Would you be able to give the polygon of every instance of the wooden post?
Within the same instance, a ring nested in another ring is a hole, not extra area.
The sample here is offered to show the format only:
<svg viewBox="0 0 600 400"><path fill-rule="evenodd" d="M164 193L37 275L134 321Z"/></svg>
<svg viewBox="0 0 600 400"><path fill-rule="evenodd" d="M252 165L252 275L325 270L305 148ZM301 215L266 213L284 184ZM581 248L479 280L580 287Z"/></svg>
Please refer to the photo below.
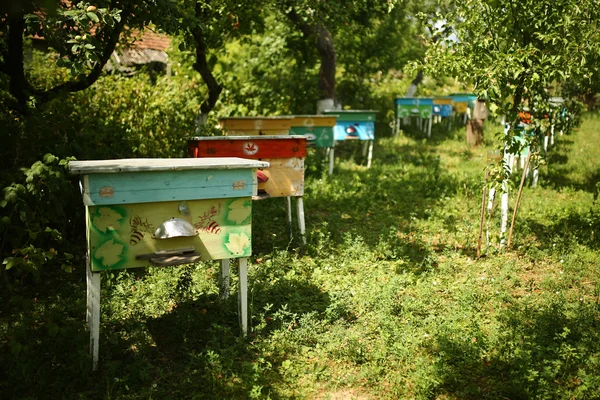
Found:
<svg viewBox="0 0 600 400"><path fill-rule="evenodd" d="M330 156L329 163L329 176L331 176L333 172L334 166L334 153L335 149L333 146L330 151L330 153L329 158Z"/></svg>
<svg viewBox="0 0 600 400"><path fill-rule="evenodd" d="M304 245L306 245L305 226L305 216L303 202L303 197L298 197L297 200L297 211L298 223L301 237Z"/></svg>
<svg viewBox="0 0 600 400"><path fill-rule="evenodd" d="M428 129L427 134L429 139L431 137L432 121L432 117L430 114L428 125Z"/></svg>
<svg viewBox="0 0 600 400"><path fill-rule="evenodd" d="M507 248L510 248L513 234L514 226L518 209L526 175L530 160L531 152L529 152L523 172L514 209L508 239L507 244Z"/></svg>
<svg viewBox="0 0 600 400"><path fill-rule="evenodd" d="M247 289L248 263L248 258L239 258L238 261L239 281L238 302L241 328L243 337L247 336L248 330L248 307L247 300L248 296Z"/></svg>
<svg viewBox="0 0 600 400"><path fill-rule="evenodd" d="M286 211L288 226L290 233L290 240L293 236L292 215L292 213L291 197L286 195Z"/></svg>
<svg viewBox="0 0 600 400"><path fill-rule="evenodd" d="M221 299L225 300L228 299L230 290L230 259L220 259L220 274L219 278L220 294Z"/></svg>
<svg viewBox="0 0 600 400"><path fill-rule="evenodd" d="M370 140L369 142L369 146L367 164L367 168L370 168L372 160L373 152L374 140Z"/></svg>
<svg viewBox="0 0 600 400"><path fill-rule="evenodd" d="M99 347L100 310L100 300L101 278L100 273L91 271L91 265L88 255L86 263L87 304L86 317L90 333L90 353L92 356L92 370L94 371L98 370Z"/></svg>
<svg viewBox="0 0 600 400"><path fill-rule="evenodd" d="M481 210L480 223L477 251L477 258L481 258L481 247L482 241L483 227L485 216L486 203L487 187L487 181L488 173L487 168L484 175L484 185L483 189Z"/></svg>

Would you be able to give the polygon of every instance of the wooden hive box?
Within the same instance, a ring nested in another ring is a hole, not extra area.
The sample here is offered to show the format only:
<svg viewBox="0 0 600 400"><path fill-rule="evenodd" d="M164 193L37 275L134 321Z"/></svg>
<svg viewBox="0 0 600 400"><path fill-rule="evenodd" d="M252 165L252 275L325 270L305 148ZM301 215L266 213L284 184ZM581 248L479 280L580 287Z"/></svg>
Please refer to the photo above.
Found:
<svg viewBox="0 0 600 400"><path fill-rule="evenodd" d="M229 136L195 137L188 139L188 152L190 156L195 158L214 157L242 157L265 161L269 162L269 167L259 169L266 181L258 183L258 195L262 197L301 197L304 193L304 160L306 156L306 137L302 136Z"/></svg>
<svg viewBox="0 0 600 400"><path fill-rule="evenodd" d="M377 111L373 110L328 110L323 113L327 115L337 115L337 120L334 128L335 140L340 141L350 139L355 139L369 141L374 140L375 132L374 124L376 120Z"/></svg>
<svg viewBox="0 0 600 400"><path fill-rule="evenodd" d="M190 262L198 259L211 260L247 257L251 252L251 198L257 192L256 169L268 166L266 162L233 158L220 159L207 158L203 159L136 159L93 161L74 161L68 164L72 173L82 175L83 200L86 207L88 251L92 271L98 271L157 265L173 265Z"/></svg>
<svg viewBox="0 0 600 400"><path fill-rule="evenodd" d="M297 115L293 117L291 124L290 135L300 135L306 137L309 145L313 145L318 148L329 148L334 147L334 127L336 124L337 115Z"/></svg>
<svg viewBox="0 0 600 400"><path fill-rule="evenodd" d="M288 135L291 127L292 117L291 116L269 117L259 116L261 117L228 117L219 119L219 124L225 135L237 136Z"/></svg>

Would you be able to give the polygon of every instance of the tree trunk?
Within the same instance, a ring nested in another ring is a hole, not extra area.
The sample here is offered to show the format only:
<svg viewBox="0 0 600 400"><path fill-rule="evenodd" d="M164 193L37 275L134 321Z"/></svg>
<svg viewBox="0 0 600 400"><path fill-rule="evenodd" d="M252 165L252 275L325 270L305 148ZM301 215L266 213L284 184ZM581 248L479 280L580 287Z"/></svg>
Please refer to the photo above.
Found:
<svg viewBox="0 0 600 400"><path fill-rule="evenodd" d="M17 111L26 112L28 99L33 96L37 107L65 93L80 91L86 89L96 82L116 46L128 14L128 10L123 10L120 21L109 31L100 31L96 37L103 40L104 47L100 58L88 75L60 84L46 91L38 90L32 87L25 76L23 50L23 36L25 32L25 12L21 8L21 11L10 14L7 19L9 28L7 42L7 52L3 54L4 61L0 65L0 70L8 75L10 80L9 88L11 95L17 100Z"/></svg>
<svg viewBox="0 0 600 400"><path fill-rule="evenodd" d="M196 119L196 131L198 132L201 126L205 126L208 114L213 110L218 100L223 88L217 81L212 73L207 61L207 51L204 33L201 27L197 26L192 32L195 43L196 62L194 64L194 69L200 74L208 89L208 95L203 101ZM202 11L201 2L196 3L196 16L200 21L202 18Z"/></svg>
<svg viewBox="0 0 600 400"><path fill-rule="evenodd" d="M333 99L335 104L336 96L336 82L335 78L336 70L336 56L334 44L332 36L327 27L320 23L316 26L317 43L317 47L321 60L321 64L319 74L319 84L321 91L321 99Z"/></svg>
<svg viewBox="0 0 600 400"><path fill-rule="evenodd" d="M419 84L422 82L423 78L423 73L421 69L417 74L416 76L411 83L411 84L407 92L406 97L414 97L414 95Z"/></svg>
<svg viewBox="0 0 600 400"><path fill-rule="evenodd" d="M311 38L315 40L315 45L320 57L321 64L319 74L320 101L331 102L337 107L336 90L336 81L335 77L336 71L336 53L333 38L330 32L322 22L311 24L307 23L296 11L294 7L290 7L285 13L292 22L303 34L307 39Z"/></svg>

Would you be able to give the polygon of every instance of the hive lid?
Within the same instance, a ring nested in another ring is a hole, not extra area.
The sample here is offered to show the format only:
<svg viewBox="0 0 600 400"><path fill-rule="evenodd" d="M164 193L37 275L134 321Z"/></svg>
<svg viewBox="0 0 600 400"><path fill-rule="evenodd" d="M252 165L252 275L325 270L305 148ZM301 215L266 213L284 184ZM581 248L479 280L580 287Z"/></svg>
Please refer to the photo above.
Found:
<svg viewBox="0 0 600 400"><path fill-rule="evenodd" d="M169 171L192 170L221 169L266 168L269 166L269 162L231 157L217 158L159 158L151 159L147 158L131 159L98 160L84 161L73 161L69 162L69 169L72 174L92 174L134 172Z"/></svg>

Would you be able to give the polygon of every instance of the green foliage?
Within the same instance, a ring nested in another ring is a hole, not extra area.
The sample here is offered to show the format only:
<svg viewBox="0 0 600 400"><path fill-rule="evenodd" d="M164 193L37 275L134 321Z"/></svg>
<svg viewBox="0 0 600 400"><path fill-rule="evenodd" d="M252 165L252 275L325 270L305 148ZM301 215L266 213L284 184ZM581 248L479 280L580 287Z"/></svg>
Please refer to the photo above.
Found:
<svg viewBox="0 0 600 400"><path fill-rule="evenodd" d="M75 233L81 234L81 231L73 231L73 222L75 218L82 217L81 213L73 213L73 209L82 209L77 203L77 196L73 196L73 189L66 176L65 167L70 159L61 160L50 154L46 154L42 161L37 161L29 168L21 169L26 179L3 188L1 201L2 213L0 232L2 238L0 252L3 274L7 273L19 279L25 278L29 275L39 279L41 272L47 265L58 266L65 271L71 272L74 257L67 246L62 245L64 236Z"/></svg>
<svg viewBox="0 0 600 400"><path fill-rule="evenodd" d="M600 351L598 329L600 286L597 281L599 214L598 203L593 201L597 181L598 129L598 117L588 116L577 133L558 137L557 150L542 171L541 188L526 189L517 229L515 251L475 260L475 250L483 171L492 140L482 149L466 149L461 131L451 137L434 129L431 145L411 136L378 139L372 169L366 169L338 156L335 176L312 175L307 178L305 205L307 210L308 246L300 250L297 236L290 242L283 203L273 199L254 203L253 250L249 272L249 295L252 331L246 340L239 336L235 288L229 300L219 300L217 283L218 263L200 263L187 267L138 269L103 274L100 370L92 376L83 326L84 295L83 270L51 277L45 285L26 288L0 303L0 355L3 359L0 389L10 396L38 397L61 390L64 395L90 397L307 398L339 396L373 398L596 398L600 392L597 370Z"/></svg>
<svg viewBox="0 0 600 400"><path fill-rule="evenodd" d="M600 52L597 22L600 16L594 1L540 1L536 0L515 2L509 0L489 1L471 0L457 4L455 10L429 18L430 29L438 40L432 41L425 58L425 64L428 71L442 71L472 85L476 94L489 102L493 114L506 116L510 129L505 139L505 148L516 148L519 134L516 129L519 122L518 113L528 106L532 116L528 142L534 145L542 141L549 127L547 117L553 112L548 101L549 97L561 93L561 87L567 85L588 85L597 72L597 66L594 60Z"/></svg>
<svg viewBox="0 0 600 400"><path fill-rule="evenodd" d="M38 12L24 15L28 34L41 36L47 41L48 45L56 50L59 55L56 61L57 66L69 69L73 77L86 72L90 66L100 62L104 49L101 38L93 33L105 28L113 29L117 23L121 21L121 10L117 9L99 8L86 2L77 2L72 8L66 9L57 6L56 12L51 14Z"/></svg>

